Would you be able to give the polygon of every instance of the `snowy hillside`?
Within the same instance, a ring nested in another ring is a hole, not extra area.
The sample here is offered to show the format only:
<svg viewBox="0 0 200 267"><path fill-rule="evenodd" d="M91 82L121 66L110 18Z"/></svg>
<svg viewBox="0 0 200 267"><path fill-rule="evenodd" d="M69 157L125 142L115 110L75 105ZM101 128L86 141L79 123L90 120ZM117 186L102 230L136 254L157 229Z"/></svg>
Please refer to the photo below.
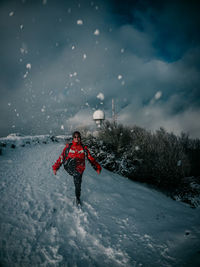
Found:
<svg viewBox="0 0 200 267"><path fill-rule="evenodd" d="M176 202L158 192L103 169L101 175L96 174L88 163L83 177L82 192L83 207L81 211L74 206L74 187L72 179L61 167L56 176L53 174L51 166L58 157L63 148L63 143L45 142L46 138L41 142L29 141L35 139L30 137L27 144L27 138L19 137L15 138L16 150L5 144L12 144L4 139L5 145L0 156L0 265L5 266L160 266L200 266L200 208L193 209L182 203Z"/></svg>

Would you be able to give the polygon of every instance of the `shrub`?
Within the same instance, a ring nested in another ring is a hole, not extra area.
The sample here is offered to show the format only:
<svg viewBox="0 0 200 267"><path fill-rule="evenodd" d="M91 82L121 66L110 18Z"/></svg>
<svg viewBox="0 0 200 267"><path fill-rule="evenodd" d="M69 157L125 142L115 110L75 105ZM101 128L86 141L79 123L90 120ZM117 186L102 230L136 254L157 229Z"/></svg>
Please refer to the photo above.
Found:
<svg viewBox="0 0 200 267"><path fill-rule="evenodd" d="M98 137L98 139L102 140L105 145L106 143L107 148L117 156L121 156L122 153L127 150L129 145L130 145L131 133L129 128L122 125L121 124L117 125L116 123L112 123L108 121L106 121L103 125Z"/></svg>
<svg viewBox="0 0 200 267"><path fill-rule="evenodd" d="M93 146L94 151L103 166L108 169L119 173L132 179L153 184L164 189L170 189L177 186L181 181L181 179L189 174L190 168L190 163L186 155L183 144L177 136L172 133L168 133L162 128L153 133L142 128L135 126L131 128L106 121L103 126L96 141L100 144L95 148L94 144Z"/></svg>
<svg viewBox="0 0 200 267"><path fill-rule="evenodd" d="M179 140L183 147L184 151L187 156L191 166L190 171L190 176L200 176L200 167L199 169L200 161L200 140L198 139L189 139L189 136L186 134L182 133Z"/></svg>
<svg viewBox="0 0 200 267"><path fill-rule="evenodd" d="M162 127L160 130L156 131L156 133L151 136L146 146L147 146L144 156L144 163L146 171L152 178L153 182L160 187L167 188L165 189L171 188L179 184L182 178L189 174L189 170L190 166L187 157L181 144L178 139L173 133L167 133Z"/></svg>
<svg viewBox="0 0 200 267"><path fill-rule="evenodd" d="M103 167L109 170L120 174L131 179L153 185L157 188L169 195L174 199L178 198L182 201L186 201L192 205L199 201L191 199L200 195L200 170L199 166L200 158L200 140L196 139L190 139L188 135L182 133L180 136L167 132L165 129L161 128L155 132L148 131L138 126L128 127L118 124L106 121L96 138L91 135L86 134L83 143L89 146L91 152L97 159ZM191 181L194 181L195 177L198 188L194 190ZM194 176L190 179L189 176Z"/></svg>

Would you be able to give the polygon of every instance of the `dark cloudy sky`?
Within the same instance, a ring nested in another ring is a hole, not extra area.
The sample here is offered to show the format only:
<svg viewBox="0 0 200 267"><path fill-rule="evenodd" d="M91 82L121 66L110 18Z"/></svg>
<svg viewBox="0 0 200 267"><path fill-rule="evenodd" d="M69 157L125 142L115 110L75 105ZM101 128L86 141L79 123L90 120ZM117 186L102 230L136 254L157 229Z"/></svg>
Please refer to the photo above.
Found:
<svg viewBox="0 0 200 267"><path fill-rule="evenodd" d="M79 126L93 124L92 117L93 111L99 108L104 110L107 118L111 118L111 100L115 99L118 121L130 125L136 125L154 130L163 127L178 134L182 131L189 133L191 137L200 137L200 15L200 4L196 1L181 1L115 0L69 0L19 0L11 1L0 1L0 34L1 38L0 47L0 136L5 136L13 132L19 132L25 134L63 134Z"/></svg>

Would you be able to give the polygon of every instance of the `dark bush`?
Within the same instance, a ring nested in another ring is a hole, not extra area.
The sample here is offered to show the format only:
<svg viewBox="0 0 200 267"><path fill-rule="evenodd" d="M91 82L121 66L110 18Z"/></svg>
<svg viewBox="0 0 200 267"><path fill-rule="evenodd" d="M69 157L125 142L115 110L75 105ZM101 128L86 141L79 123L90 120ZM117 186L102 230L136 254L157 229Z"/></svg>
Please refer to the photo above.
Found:
<svg viewBox="0 0 200 267"><path fill-rule="evenodd" d="M0 142L0 147L6 147L6 143Z"/></svg>
<svg viewBox="0 0 200 267"><path fill-rule="evenodd" d="M190 163L191 168L190 169L190 176L200 176L200 140L198 139L189 139L189 136L183 133L182 133L180 137L180 143L182 144L184 151L187 156Z"/></svg>
<svg viewBox="0 0 200 267"><path fill-rule="evenodd" d="M119 173L132 179L153 184L161 188L168 189L172 188L180 183L182 178L189 175L191 165L185 152L183 144L183 138L182 140L172 133L168 133L162 128L153 133L142 128L135 126L131 128L106 121L103 126L96 140L96 144L92 144L92 137L88 138L90 144L88 144L97 156L103 166L108 169Z"/></svg>
<svg viewBox="0 0 200 267"><path fill-rule="evenodd" d="M127 127L120 124L113 123L106 121L101 129L97 138L95 138L91 135L84 138L83 143L87 144L96 157L103 167L109 170L120 174L131 179L150 184L154 186L172 197L178 196L181 200L190 203L193 201L189 197L192 193L195 197L199 194L195 190L191 190L190 183L187 184L185 179L190 176L196 177L200 175L200 170L199 166L200 158L200 140L192 140L185 134L178 136L172 133L168 133L165 129L161 128L153 133L137 126L131 127ZM199 186L197 190L199 192Z"/></svg>
<svg viewBox="0 0 200 267"><path fill-rule="evenodd" d="M100 131L98 139L102 140L106 145L108 150L109 150L115 154L116 156L120 156L123 152L127 150L130 144L131 133L129 128L124 126L120 124L118 125L115 123L111 123L107 121L103 124L102 129L101 131Z"/></svg>
<svg viewBox="0 0 200 267"><path fill-rule="evenodd" d="M58 142L58 140L55 136L51 136L50 138L52 142Z"/></svg>

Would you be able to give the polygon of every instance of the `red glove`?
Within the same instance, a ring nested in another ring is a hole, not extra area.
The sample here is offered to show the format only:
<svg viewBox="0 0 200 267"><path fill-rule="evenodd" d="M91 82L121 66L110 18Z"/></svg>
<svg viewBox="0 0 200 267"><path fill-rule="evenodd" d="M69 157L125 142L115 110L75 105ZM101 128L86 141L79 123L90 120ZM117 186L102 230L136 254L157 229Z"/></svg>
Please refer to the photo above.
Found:
<svg viewBox="0 0 200 267"><path fill-rule="evenodd" d="M99 166L97 170L96 170L99 175L101 171L101 166Z"/></svg>

